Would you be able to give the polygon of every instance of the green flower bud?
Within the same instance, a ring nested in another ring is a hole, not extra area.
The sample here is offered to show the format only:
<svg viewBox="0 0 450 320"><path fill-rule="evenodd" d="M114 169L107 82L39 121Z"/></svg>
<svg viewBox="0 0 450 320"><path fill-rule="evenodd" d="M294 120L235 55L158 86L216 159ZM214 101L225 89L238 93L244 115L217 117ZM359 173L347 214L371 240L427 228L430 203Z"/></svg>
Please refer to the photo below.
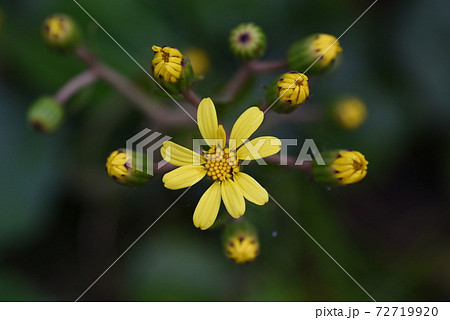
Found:
<svg viewBox="0 0 450 320"><path fill-rule="evenodd" d="M63 106L58 103L53 97L42 97L35 102L27 111L27 119L32 128L37 131L43 133L50 133L54 131L62 124L65 114Z"/></svg>
<svg viewBox="0 0 450 320"><path fill-rule="evenodd" d="M339 41L334 36L326 34L315 34L298 41L291 45L290 50L289 48L287 59L289 68L304 73L307 69L309 74L319 73L330 69L334 66L337 65L341 55L342 49L340 46Z"/></svg>
<svg viewBox="0 0 450 320"><path fill-rule="evenodd" d="M314 162L313 169L313 175L316 182L331 186L338 186L356 183L362 180L366 175L368 162L362 154L358 151L340 150L330 150L322 153L322 155L325 165L320 165L316 162Z"/></svg>
<svg viewBox="0 0 450 320"><path fill-rule="evenodd" d="M259 240L255 228L248 222L241 220L237 220L227 225L224 231L223 238L223 243L226 256L237 264L249 263L256 259L259 254L260 250Z"/></svg>
<svg viewBox="0 0 450 320"><path fill-rule="evenodd" d="M253 60L258 58L262 56L265 52L267 44L266 36L263 31L260 27L252 23L246 23L240 25L232 30L229 40L231 49L235 55L237 57L242 60Z"/></svg>
<svg viewBox="0 0 450 320"><path fill-rule="evenodd" d="M148 182L151 177L147 172L147 157L139 153L133 152L128 152L124 149L118 149L110 154L106 162L106 171L109 177L116 182L123 185L132 186L139 186L144 184ZM143 165L142 172L135 169L138 157Z"/></svg>
<svg viewBox="0 0 450 320"><path fill-rule="evenodd" d="M154 58L152 61L152 67L153 73L159 83L171 93L182 93L194 84L194 73L189 59L181 53L178 49L166 46L161 47L154 45L152 48L155 53Z"/></svg>
<svg viewBox="0 0 450 320"><path fill-rule="evenodd" d="M331 115L335 123L339 125L342 128L348 130L353 130L359 127L365 120L367 116L367 109L364 103L359 99L355 97L345 97L337 100L332 104Z"/></svg>
<svg viewBox="0 0 450 320"><path fill-rule="evenodd" d="M293 71L284 74L276 78L269 86L266 91L266 101L269 105L275 102L271 109L272 110L279 113L290 113L296 109L309 98L309 94L310 90L307 76L298 72Z"/></svg>
<svg viewBox="0 0 450 320"><path fill-rule="evenodd" d="M44 39L49 46L61 52L68 53L72 52L80 43L82 39L81 34L77 25L69 16L62 14L56 14L46 19L43 25L42 32Z"/></svg>

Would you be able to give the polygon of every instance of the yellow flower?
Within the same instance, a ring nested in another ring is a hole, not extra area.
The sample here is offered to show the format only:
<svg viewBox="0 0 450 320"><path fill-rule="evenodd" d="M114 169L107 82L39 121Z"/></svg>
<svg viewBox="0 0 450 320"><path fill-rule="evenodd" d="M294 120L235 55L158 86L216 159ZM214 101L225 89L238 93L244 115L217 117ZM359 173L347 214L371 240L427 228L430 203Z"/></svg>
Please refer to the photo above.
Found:
<svg viewBox="0 0 450 320"><path fill-rule="evenodd" d="M365 158L360 152L356 151L341 151L333 162L332 165L335 171L334 176L339 179L342 184L351 184L356 183L360 181L366 176L367 172L367 168L368 162Z"/></svg>
<svg viewBox="0 0 450 320"><path fill-rule="evenodd" d="M119 180L124 180L129 173L129 169L131 165L130 161L131 159L124 150L119 149L111 153L107 159L106 166L107 173L112 179Z"/></svg>
<svg viewBox="0 0 450 320"><path fill-rule="evenodd" d="M182 66L183 56L178 49L166 46L161 47L154 45L152 48L155 53L154 59L152 61L153 71L156 77L162 78L166 81L173 83L177 82L181 75L182 70Z"/></svg>
<svg viewBox="0 0 450 320"><path fill-rule="evenodd" d="M308 77L302 73L296 72L290 72L282 75L278 83L278 95L281 100L288 103L291 106L295 106L303 103L309 96L309 92Z"/></svg>
<svg viewBox="0 0 450 320"><path fill-rule="evenodd" d="M356 98L345 98L338 101L334 107L334 116L339 125L346 129L351 130L358 128L365 120L367 116L367 110L365 105L360 99Z"/></svg>
<svg viewBox="0 0 450 320"><path fill-rule="evenodd" d="M234 237L227 243L225 248L227 257L233 260L235 263L240 264L247 263L253 261L259 254L259 243L257 239L253 237L239 236Z"/></svg>
<svg viewBox="0 0 450 320"><path fill-rule="evenodd" d="M233 127L227 144L225 131L222 125L219 126L215 107L211 99L207 98L201 101L198 108L197 117L200 132L209 148L202 155L169 141L164 143L161 152L164 159L170 163L180 167L164 175L162 180L166 188L175 190L191 186L208 175L214 182L202 196L194 212L193 221L195 226L203 230L208 229L214 222L217 216L222 199L229 214L236 219L242 216L245 212L245 202L244 198L258 205L262 205L268 202L268 193L255 179L240 171L239 160L256 160L278 153L281 147L281 140L270 136L256 138L250 141L246 141L257 129L262 123L264 116L263 112L257 107L252 107L248 109L238 118Z"/></svg>
<svg viewBox="0 0 450 320"><path fill-rule="evenodd" d="M336 37L328 34L317 34L314 39L312 45L312 49L317 58L318 57L323 54L323 56L316 63L320 64L325 67L334 62L337 57L342 51L342 49Z"/></svg>

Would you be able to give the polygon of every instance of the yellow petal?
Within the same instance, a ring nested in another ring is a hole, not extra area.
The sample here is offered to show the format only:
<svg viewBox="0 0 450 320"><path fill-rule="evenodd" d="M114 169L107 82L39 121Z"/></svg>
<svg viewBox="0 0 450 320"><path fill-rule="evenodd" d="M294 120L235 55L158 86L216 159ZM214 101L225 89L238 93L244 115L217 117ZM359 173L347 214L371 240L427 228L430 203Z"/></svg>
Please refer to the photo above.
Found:
<svg viewBox="0 0 450 320"><path fill-rule="evenodd" d="M219 182L215 182L214 184L210 186L200 199L195 210L193 217L194 226L203 230L208 229L214 222L217 216L220 207L221 199L221 188Z"/></svg>
<svg viewBox="0 0 450 320"><path fill-rule="evenodd" d="M262 136L264 137L259 137L252 140L246 143L237 151L237 155L238 159L243 160L255 160L270 156L279 152L281 148L281 142L278 138L270 136Z"/></svg>
<svg viewBox="0 0 450 320"><path fill-rule="evenodd" d="M239 186L233 181L228 179L229 180L224 180L221 184L221 188L222 198L226 208L229 213L232 217L237 219L242 216L245 212L245 201L243 195Z"/></svg>
<svg viewBox="0 0 450 320"><path fill-rule="evenodd" d="M245 198L250 201L258 205L263 205L268 202L269 199L267 191L253 178L247 174L242 172L239 172L234 175L234 180L240 188Z"/></svg>
<svg viewBox="0 0 450 320"><path fill-rule="evenodd" d="M218 130L217 135L219 140L220 138L219 145L223 148L224 148L226 143L226 133L222 125L220 125L218 126Z"/></svg>
<svg viewBox="0 0 450 320"><path fill-rule="evenodd" d="M186 165L179 168L173 170L163 176L162 180L165 187L169 189L174 190L185 188L191 186L199 181L206 175L206 169L202 166Z"/></svg>
<svg viewBox="0 0 450 320"><path fill-rule="evenodd" d="M230 145L237 148L256 131L263 121L264 117L264 113L257 107L251 107L244 112L237 120L234 125L231 132L230 139Z"/></svg>
<svg viewBox="0 0 450 320"><path fill-rule="evenodd" d="M218 123L216 111L214 104L210 98L204 98L200 103L198 107L197 117L199 129L201 134L203 138L209 146L215 146L218 132Z"/></svg>
<svg viewBox="0 0 450 320"><path fill-rule="evenodd" d="M200 155L187 148L181 146L177 144L170 141L166 141L160 149L162 157L168 162L176 166L193 165L199 165L205 163L205 159Z"/></svg>

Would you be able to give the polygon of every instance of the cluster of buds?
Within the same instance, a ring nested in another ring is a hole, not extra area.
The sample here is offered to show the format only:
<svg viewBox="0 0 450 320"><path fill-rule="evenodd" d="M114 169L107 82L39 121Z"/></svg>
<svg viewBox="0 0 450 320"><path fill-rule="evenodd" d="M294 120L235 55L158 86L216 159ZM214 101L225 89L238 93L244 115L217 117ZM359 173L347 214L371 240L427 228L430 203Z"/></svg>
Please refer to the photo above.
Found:
<svg viewBox="0 0 450 320"><path fill-rule="evenodd" d="M109 155L106 161L106 171L109 177L114 181L120 184L130 186L139 186L148 182L151 176L147 172L147 158L142 154L123 149L118 149ZM142 168L137 168L138 160L141 165L142 163Z"/></svg>

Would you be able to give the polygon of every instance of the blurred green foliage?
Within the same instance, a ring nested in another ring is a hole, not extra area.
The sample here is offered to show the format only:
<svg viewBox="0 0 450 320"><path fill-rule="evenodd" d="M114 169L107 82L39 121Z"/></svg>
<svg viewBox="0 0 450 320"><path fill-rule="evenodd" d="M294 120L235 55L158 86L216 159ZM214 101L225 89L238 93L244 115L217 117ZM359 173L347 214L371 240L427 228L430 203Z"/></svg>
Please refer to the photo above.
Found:
<svg viewBox="0 0 450 320"><path fill-rule="evenodd" d="M379 1L341 40L345 59L336 73L311 79L311 100L297 111L299 117L309 108L324 108L330 100L343 94L356 94L367 104L369 113L367 122L356 131L344 132L327 123L288 123L271 128L269 119L287 119L270 113L259 132L284 138L313 138L320 148L349 148L361 151L370 162L368 175L362 183L344 188L329 190L315 184L303 173L284 168L252 166L248 169L287 211L377 300L448 300L450 296L450 255L449 217L450 169L446 165L450 156L450 97L448 93L450 14L448 1ZM0 300L11 301L75 300L181 193L164 189L158 175L147 185L138 189L125 188L111 182L104 171L105 158L110 151L124 146L125 140L147 126L145 120L113 89L100 82L78 94L67 106L69 118L58 133L46 136L36 134L27 127L25 116L27 107L38 97L56 92L60 86L83 69L84 65L73 56L62 56L49 50L40 37L41 22L52 13L67 13L76 19L84 32L88 47L106 62L130 77L154 86L130 59L71 1L44 0L34 1L0 1L3 18L0 33L0 142L3 152L0 202ZM200 184L189 191L85 296L84 300L192 301L196 300L267 301L369 300L366 296L336 264L271 200L265 207L248 206L246 217L259 229L261 256L253 263L245 266L235 265L223 256L219 230L199 231L192 224L192 213L206 185ZM291 43L316 31L340 35L372 1L287 1L251 0L210 1L78 0L145 68L150 69L153 44L185 48L197 46L207 51L212 61L212 69L206 80L199 83L196 90L201 96L214 96L238 66L227 46L229 31L239 23L250 21L262 26L268 37L267 59L282 59ZM228 128L241 112L264 97L263 86L268 84L276 74L255 77L248 95L241 96L221 116ZM199 133L193 130L169 132L181 144Z"/></svg>

